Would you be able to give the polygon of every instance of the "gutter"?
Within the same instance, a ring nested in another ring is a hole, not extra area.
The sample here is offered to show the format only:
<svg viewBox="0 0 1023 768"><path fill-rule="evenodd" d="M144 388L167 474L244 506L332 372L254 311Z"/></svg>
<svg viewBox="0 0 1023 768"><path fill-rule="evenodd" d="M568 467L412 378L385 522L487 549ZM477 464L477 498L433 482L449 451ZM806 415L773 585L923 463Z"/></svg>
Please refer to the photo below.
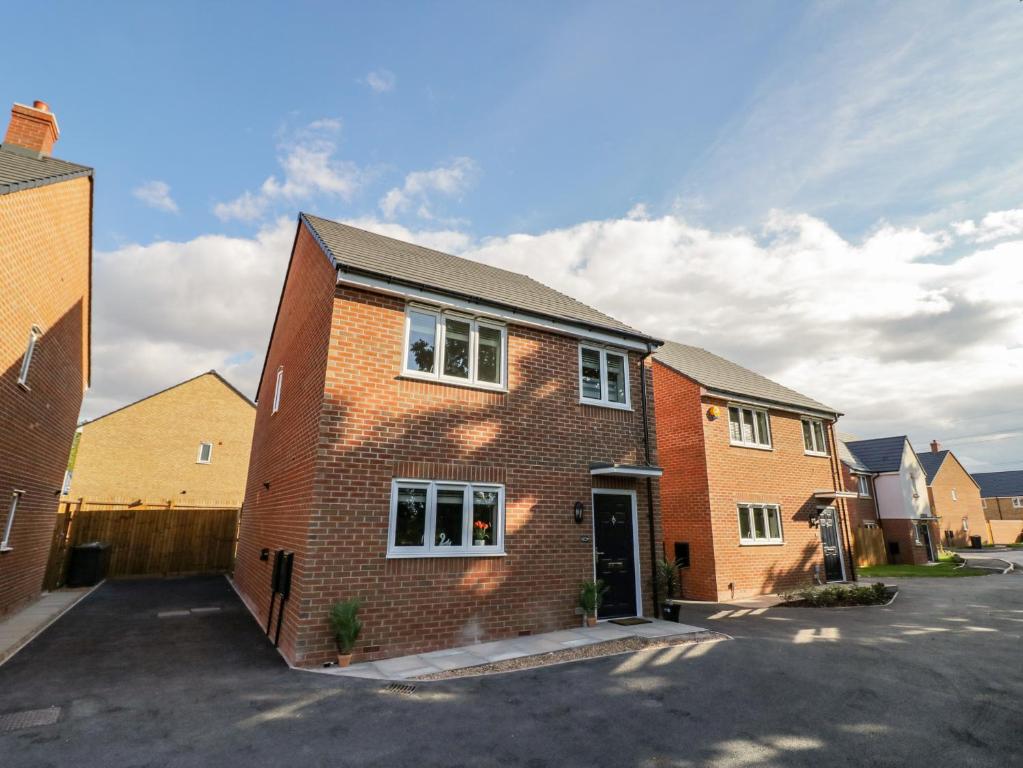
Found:
<svg viewBox="0 0 1023 768"><path fill-rule="evenodd" d="M657 577L655 530L652 479L649 475L646 480L647 511L648 517L652 595L654 612L655 617L659 617L659 599ZM647 384L647 371L645 363L654 351L651 344L647 341L646 352L640 357L641 389L641 398L643 421L645 464L651 466L651 450L649 424Z"/></svg>

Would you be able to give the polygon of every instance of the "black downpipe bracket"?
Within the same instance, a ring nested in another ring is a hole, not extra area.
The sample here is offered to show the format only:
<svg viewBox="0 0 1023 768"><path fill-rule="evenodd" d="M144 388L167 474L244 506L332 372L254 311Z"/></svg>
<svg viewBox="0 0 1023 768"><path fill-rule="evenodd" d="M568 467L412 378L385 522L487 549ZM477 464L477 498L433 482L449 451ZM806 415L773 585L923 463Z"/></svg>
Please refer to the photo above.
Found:
<svg viewBox="0 0 1023 768"><path fill-rule="evenodd" d="M654 512L652 478L646 477L647 510L648 516L650 554L651 560L651 583L655 617L660 617L657 571L657 549L655 539L655 521ZM651 466L651 450L648 411L647 374L645 363L653 351L649 343L646 344L647 351L640 359L640 372L644 441L645 462L647 466Z"/></svg>

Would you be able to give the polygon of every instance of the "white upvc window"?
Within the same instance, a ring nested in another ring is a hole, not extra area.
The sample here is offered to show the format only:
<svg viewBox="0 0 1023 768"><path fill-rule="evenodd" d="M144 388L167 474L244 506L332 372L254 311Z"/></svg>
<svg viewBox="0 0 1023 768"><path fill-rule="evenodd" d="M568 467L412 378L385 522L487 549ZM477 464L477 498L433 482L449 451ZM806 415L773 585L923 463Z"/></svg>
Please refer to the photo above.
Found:
<svg viewBox="0 0 1023 768"><path fill-rule="evenodd" d="M827 456L828 452L826 436L826 432L823 421L819 419L802 418L802 429L805 453L809 455L822 456Z"/></svg>
<svg viewBox="0 0 1023 768"><path fill-rule="evenodd" d="M1023 508L1023 496L1017 496L1012 498L1012 506L1015 508Z"/></svg>
<svg viewBox="0 0 1023 768"><path fill-rule="evenodd" d="M762 504L744 503L738 505L740 544L747 545L778 544L784 543L779 504Z"/></svg>
<svg viewBox="0 0 1023 768"><path fill-rule="evenodd" d="M629 358L626 352L615 349L580 345L579 350L579 371L580 403L623 409L631 409L629 374Z"/></svg>
<svg viewBox="0 0 1023 768"><path fill-rule="evenodd" d="M502 324L466 315L443 312L409 304L406 313L402 368L402 375L460 385L502 390L506 388L507 352L507 328Z"/></svg>
<svg viewBox="0 0 1023 768"><path fill-rule="evenodd" d="M390 558L415 557L491 556L504 554L504 487L498 484L413 480L393 480L391 498L387 554Z"/></svg>
<svg viewBox="0 0 1023 768"><path fill-rule="evenodd" d="M987 506L986 498L981 498L982 509L986 510Z"/></svg>
<svg viewBox="0 0 1023 768"><path fill-rule="evenodd" d="M284 369L282 365L276 372L274 392L272 404L272 415L280 410L282 389L284 377Z"/></svg>
<svg viewBox="0 0 1023 768"><path fill-rule="evenodd" d="M769 449L772 447L768 410L738 405L730 405L728 409L729 415L729 435L731 444L739 446Z"/></svg>
<svg viewBox="0 0 1023 768"><path fill-rule="evenodd" d="M857 475L858 495L862 498L870 498L870 483L869 478L865 475Z"/></svg>
<svg viewBox="0 0 1023 768"><path fill-rule="evenodd" d="M2 540L0 540L0 552L11 550L10 541L11 535L19 501L24 492L20 490L13 491L3 532Z"/></svg>
<svg viewBox="0 0 1023 768"><path fill-rule="evenodd" d="M33 355L37 342L41 335L41 329L37 326L32 326L17 380L17 384L28 390L28 377Z"/></svg>
<svg viewBox="0 0 1023 768"><path fill-rule="evenodd" d="M952 490L951 488L951 497L953 501L958 501L958 496L957 491L954 487Z"/></svg>
<svg viewBox="0 0 1023 768"><path fill-rule="evenodd" d="M213 444L209 442L200 442L197 457L197 463L204 464L209 464L211 461Z"/></svg>
<svg viewBox="0 0 1023 768"><path fill-rule="evenodd" d="M64 480L62 486L61 494L66 496L69 492L71 487L73 473L71 469L65 471L65 475Z"/></svg>

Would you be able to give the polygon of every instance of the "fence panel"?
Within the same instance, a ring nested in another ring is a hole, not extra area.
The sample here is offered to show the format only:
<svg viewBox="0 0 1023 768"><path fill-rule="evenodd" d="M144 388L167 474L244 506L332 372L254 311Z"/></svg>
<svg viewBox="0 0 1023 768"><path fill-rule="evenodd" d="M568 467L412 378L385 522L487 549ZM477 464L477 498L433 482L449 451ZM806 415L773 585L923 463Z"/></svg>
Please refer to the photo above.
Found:
<svg viewBox="0 0 1023 768"><path fill-rule="evenodd" d="M855 546L855 551L858 567L887 564L887 558L884 535L880 527L874 528L859 527L854 530Z"/></svg>

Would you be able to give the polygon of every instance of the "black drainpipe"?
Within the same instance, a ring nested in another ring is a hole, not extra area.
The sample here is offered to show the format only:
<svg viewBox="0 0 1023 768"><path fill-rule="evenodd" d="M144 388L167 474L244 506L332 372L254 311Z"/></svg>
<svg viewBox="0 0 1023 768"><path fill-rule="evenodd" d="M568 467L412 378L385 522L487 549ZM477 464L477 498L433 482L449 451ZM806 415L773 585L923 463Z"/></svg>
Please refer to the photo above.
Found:
<svg viewBox="0 0 1023 768"><path fill-rule="evenodd" d="M656 559L657 553L655 538L655 526L652 483L652 478L648 476L646 482L647 507L650 545L652 593L655 617L660 617ZM648 409L647 380L645 362L652 353L651 345L646 343L646 352L640 359L641 389L644 441L645 462L647 466L651 466L651 453Z"/></svg>

